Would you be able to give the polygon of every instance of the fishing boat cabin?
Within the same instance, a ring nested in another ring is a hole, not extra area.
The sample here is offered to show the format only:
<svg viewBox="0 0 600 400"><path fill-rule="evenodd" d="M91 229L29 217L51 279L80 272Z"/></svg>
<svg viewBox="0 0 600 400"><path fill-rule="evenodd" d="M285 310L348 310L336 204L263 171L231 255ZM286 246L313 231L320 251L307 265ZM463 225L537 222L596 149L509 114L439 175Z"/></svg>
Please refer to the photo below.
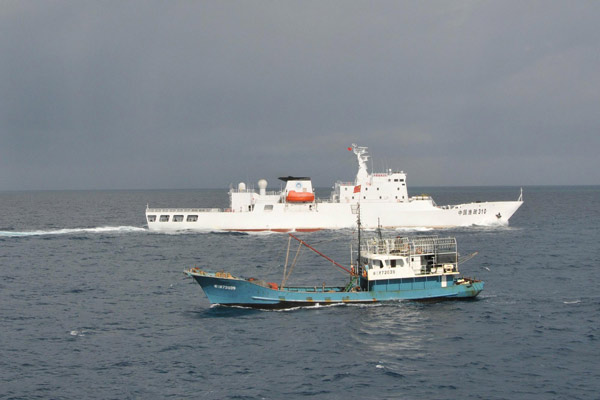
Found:
<svg viewBox="0 0 600 400"><path fill-rule="evenodd" d="M427 281L441 281L442 287L446 286L447 281L452 281L454 275L458 275L458 256L456 239L452 237L440 238L436 236L418 236L416 237L372 238L366 241L361 245L360 260L358 267L358 273L361 278L361 290L398 290L392 286L402 283L409 283L426 286Z"/></svg>

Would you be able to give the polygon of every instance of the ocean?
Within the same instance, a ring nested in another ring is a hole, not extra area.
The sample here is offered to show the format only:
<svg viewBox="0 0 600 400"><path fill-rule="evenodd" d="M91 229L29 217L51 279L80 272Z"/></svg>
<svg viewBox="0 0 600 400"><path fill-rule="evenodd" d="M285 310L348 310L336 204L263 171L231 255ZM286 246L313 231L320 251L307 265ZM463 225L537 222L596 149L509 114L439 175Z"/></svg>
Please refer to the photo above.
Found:
<svg viewBox="0 0 600 400"><path fill-rule="evenodd" d="M461 254L480 253L461 267L462 274L485 280L485 289L475 300L426 303L404 301L377 305L331 306L275 311L211 307L198 284L181 271L192 266L280 282L287 243L286 234L196 233L164 234L148 232L143 214L147 203L152 207L227 207L227 190L79 191L0 192L0 399L10 399L426 399L600 399L600 296L595 284L600 281L600 187L523 187L525 204L513 216L508 227L474 227L440 230L384 231L386 235L429 234L456 236ZM519 187L413 188L411 195L427 192L441 205L476 200L516 200ZM305 248L289 283L314 285L344 283L347 276ZM300 234L307 242L342 264L350 264L350 243L357 235L349 230Z"/></svg>

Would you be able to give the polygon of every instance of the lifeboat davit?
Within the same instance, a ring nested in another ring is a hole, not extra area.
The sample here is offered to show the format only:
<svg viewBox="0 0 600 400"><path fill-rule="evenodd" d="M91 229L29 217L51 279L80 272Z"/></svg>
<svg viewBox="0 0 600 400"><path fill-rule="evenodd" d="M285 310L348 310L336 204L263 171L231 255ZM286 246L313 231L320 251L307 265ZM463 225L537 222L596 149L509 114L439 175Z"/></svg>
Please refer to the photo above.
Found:
<svg viewBox="0 0 600 400"><path fill-rule="evenodd" d="M287 196L286 199L287 202L295 203L302 202L313 202L315 197L313 193L309 192L297 192L293 190L289 191Z"/></svg>

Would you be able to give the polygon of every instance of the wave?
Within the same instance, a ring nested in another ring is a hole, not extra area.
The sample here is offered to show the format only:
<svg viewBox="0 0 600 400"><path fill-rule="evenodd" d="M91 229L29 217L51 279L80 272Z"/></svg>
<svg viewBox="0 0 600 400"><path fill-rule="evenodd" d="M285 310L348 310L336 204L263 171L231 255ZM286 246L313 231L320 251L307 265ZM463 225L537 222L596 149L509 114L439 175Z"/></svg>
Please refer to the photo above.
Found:
<svg viewBox="0 0 600 400"><path fill-rule="evenodd" d="M426 232L435 230L435 228L425 227L398 227L400 228L395 228L395 231L398 232Z"/></svg>
<svg viewBox="0 0 600 400"><path fill-rule="evenodd" d="M119 233L142 232L147 232L146 228L130 226L118 226L114 227L108 226L103 227L85 228L68 228L52 230L19 231L0 231L0 237L25 237L36 236L59 235L69 235L85 233L85 234L94 233Z"/></svg>

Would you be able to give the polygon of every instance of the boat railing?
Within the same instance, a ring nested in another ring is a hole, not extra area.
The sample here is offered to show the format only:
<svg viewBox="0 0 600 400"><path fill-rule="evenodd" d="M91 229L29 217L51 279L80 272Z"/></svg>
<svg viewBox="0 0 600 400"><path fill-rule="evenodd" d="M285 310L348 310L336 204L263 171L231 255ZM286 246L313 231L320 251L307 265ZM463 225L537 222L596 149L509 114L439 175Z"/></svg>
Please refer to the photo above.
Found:
<svg viewBox="0 0 600 400"><path fill-rule="evenodd" d="M226 212L231 211L230 209L216 208L147 208L147 213L162 213L160 212L169 213L173 213L177 212L186 213L191 213L198 212L196 213L217 212Z"/></svg>
<svg viewBox="0 0 600 400"><path fill-rule="evenodd" d="M440 209L450 210L451 209L457 208L457 206L455 205L446 205L442 206L439 206Z"/></svg>
<svg viewBox="0 0 600 400"><path fill-rule="evenodd" d="M353 186L354 184L354 182L346 182L338 181L334 183L338 186Z"/></svg>
<svg viewBox="0 0 600 400"><path fill-rule="evenodd" d="M235 188L230 188L230 193L256 193L255 189L252 187L243 189Z"/></svg>
<svg viewBox="0 0 600 400"><path fill-rule="evenodd" d="M410 202L415 201L421 201L432 200L432 197L426 194L422 194L422 195L413 196L409 198L409 200Z"/></svg>
<svg viewBox="0 0 600 400"><path fill-rule="evenodd" d="M456 239L452 237L444 238L440 238L436 236L422 236L413 238L401 237L390 239L383 239L373 238L367 241L361 247L361 251L373 254L389 254L406 256L411 255L433 254L456 253L457 250Z"/></svg>

